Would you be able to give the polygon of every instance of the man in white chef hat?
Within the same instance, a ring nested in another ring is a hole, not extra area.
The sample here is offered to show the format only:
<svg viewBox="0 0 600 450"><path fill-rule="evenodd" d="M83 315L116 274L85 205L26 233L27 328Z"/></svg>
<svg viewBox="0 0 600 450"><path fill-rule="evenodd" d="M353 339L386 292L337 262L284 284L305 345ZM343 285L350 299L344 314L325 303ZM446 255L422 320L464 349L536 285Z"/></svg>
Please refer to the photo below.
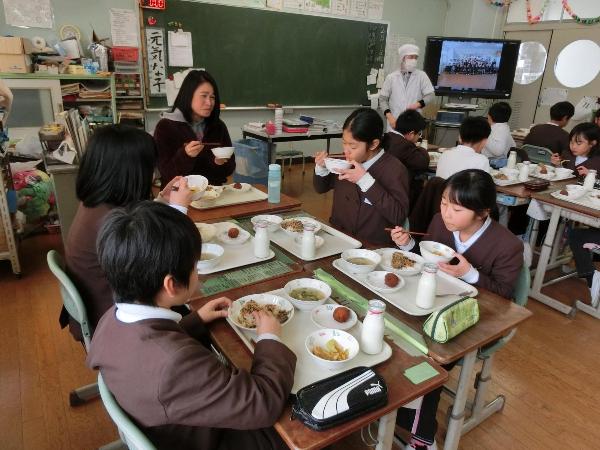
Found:
<svg viewBox="0 0 600 450"><path fill-rule="evenodd" d="M379 98L380 107L383 111L388 123L388 131L394 129L398 115L408 109L419 110L431 101L434 97L434 89L430 80L425 72L416 68L419 51L419 47L413 44L404 44L398 48L400 60L400 68L386 76Z"/></svg>

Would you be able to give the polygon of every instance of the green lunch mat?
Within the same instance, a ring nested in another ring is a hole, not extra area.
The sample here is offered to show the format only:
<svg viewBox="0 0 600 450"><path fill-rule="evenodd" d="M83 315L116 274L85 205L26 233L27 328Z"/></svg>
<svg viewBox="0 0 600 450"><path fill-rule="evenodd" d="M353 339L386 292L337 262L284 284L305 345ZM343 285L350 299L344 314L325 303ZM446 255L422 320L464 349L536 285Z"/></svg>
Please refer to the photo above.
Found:
<svg viewBox="0 0 600 450"><path fill-rule="evenodd" d="M428 349L422 335L386 312L384 316L384 321L386 329L386 333L392 340L397 345L411 355L415 356L428 355ZM337 301L348 306L351 306L354 311L364 316L368 310L368 300L343 284L330 274L322 269L315 269L314 274L315 278L327 283L333 290L332 298Z"/></svg>

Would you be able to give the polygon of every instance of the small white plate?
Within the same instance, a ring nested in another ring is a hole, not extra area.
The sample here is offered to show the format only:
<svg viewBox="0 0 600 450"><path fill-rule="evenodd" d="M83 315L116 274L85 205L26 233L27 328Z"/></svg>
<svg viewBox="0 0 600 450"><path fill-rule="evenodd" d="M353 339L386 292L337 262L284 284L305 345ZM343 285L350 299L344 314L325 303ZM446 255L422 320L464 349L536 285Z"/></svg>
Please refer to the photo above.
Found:
<svg viewBox="0 0 600 450"><path fill-rule="evenodd" d="M228 236L228 232L227 230L219 232L217 236L219 241L223 242L224 244L231 245L239 245L243 244L251 237L249 232L238 227L233 226L231 228L239 228L239 234L236 238L232 238Z"/></svg>
<svg viewBox="0 0 600 450"><path fill-rule="evenodd" d="M294 231L287 230L284 226L286 223L292 220L297 220L303 223L303 224L307 223L314 224L315 228L314 232L317 233L321 228L321 224L316 220L306 217L298 217L294 218L289 218L282 221L280 225L281 230L291 236L295 236L299 233L303 233L303 230L298 232Z"/></svg>
<svg viewBox="0 0 600 450"><path fill-rule="evenodd" d="M242 308L246 302L253 300L260 305L266 305L273 304L288 312L288 319L280 325L284 326L290 322L294 314L294 306L286 299L276 295L263 293L265 294L254 294L242 297L232 302L232 303L229 309L229 314L228 318L237 326L242 329L250 331L256 331L256 328L245 327L238 322L238 317Z"/></svg>
<svg viewBox="0 0 600 450"><path fill-rule="evenodd" d="M384 248L375 250L375 251L380 254L382 258L379 266L386 271L395 273L404 276L410 276L420 274L425 261L423 257L415 253L393 248ZM394 269L391 264L392 255L397 251L415 262L415 266L399 269Z"/></svg>
<svg viewBox="0 0 600 450"><path fill-rule="evenodd" d="M251 185L247 183L238 183L241 184L241 188L239 189L238 189L233 186L237 183L232 183L234 184L227 185L226 187L229 191L234 192L239 192L244 193L242 192L247 192L251 189Z"/></svg>
<svg viewBox="0 0 600 450"><path fill-rule="evenodd" d="M397 291L401 289L405 284L404 280L400 275L395 274L399 279L398 285L394 287L390 287L386 285L384 281L386 274L393 272L384 271L374 271L367 274L365 280L368 285L374 289L382 293L392 293Z"/></svg>
<svg viewBox="0 0 600 450"><path fill-rule="evenodd" d="M313 309L311 313L311 319L314 324L322 328L347 330L353 327L357 322L357 316L355 312L349 308L347 308L350 312L350 317L346 322L340 323L333 318L333 313L335 309L343 306L335 304L323 304Z"/></svg>

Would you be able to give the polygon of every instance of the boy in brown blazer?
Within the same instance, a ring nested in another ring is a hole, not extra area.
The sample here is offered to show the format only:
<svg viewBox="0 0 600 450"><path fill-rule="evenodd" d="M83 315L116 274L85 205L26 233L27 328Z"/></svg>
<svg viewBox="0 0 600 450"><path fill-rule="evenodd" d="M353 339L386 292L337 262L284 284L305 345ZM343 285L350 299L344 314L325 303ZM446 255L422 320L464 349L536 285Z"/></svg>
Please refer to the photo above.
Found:
<svg viewBox="0 0 600 450"><path fill-rule="evenodd" d="M563 129L569 122L575 111L574 106L569 102L565 101L554 104L550 109L550 122L543 124L538 124L531 128L530 132L525 138L523 143L547 148L553 152L561 155L569 153L569 133Z"/></svg>
<svg viewBox="0 0 600 450"><path fill-rule="evenodd" d="M287 447L271 427L282 413L292 387L296 357L279 339L280 325L276 318L261 311L255 314L258 336L251 372L225 367L203 343L208 340L206 323L226 316L231 301L225 297L210 301L201 308L183 318L168 308L186 303L196 293L198 286L196 263L200 256L201 238L193 222L177 210L156 202L143 202L129 211L117 208L109 214L101 230L97 241L99 261L114 292L115 304L101 319L95 332L88 357L88 366L100 370L108 387L118 402L157 447L167 449L283 449Z"/></svg>

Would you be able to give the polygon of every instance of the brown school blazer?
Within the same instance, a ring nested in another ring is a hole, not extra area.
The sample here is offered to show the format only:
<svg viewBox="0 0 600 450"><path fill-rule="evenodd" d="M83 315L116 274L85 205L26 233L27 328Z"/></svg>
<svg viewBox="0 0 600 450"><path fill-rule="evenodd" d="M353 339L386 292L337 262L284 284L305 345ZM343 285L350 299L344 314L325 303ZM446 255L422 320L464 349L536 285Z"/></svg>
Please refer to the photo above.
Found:
<svg viewBox="0 0 600 450"><path fill-rule="evenodd" d="M251 372L225 367L210 350L198 341L207 335L206 327L196 313L191 313L178 323L167 319L148 319L129 324L120 321L115 317L116 310L113 306L102 318L94 334L87 360L88 366L100 370L108 387L121 407L130 415L154 444L161 449L229 449L233 450L281 448L281 442L274 430L265 428L270 427L278 420L285 406L293 384L296 355L284 345L274 340L261 340L256 344Z"/></svg>
<svg viewBox="0 0 600 450"><path fill-rule="evenodd" d="M523 144L527 144L544 147L549 149L554 153L562 154L566 152L568 154L570 153L569 144L569 133L558 126L549 124L538 124L531 128L530 132L524 139Z"/></svg>
<svg viewBox="0 0 600 450"><path fill-rule="evenodd" d="M512 299L516 283L523 265L523 243L505 227L492 220L491 224L475 243L463 254L469 263L479 271L479 281L473 285L489 290L507 299ZM426 239L442 243L456 250L453 235L446 227L439 212L433 219L428 229L429 235Z"/></svg>
<svg viewBox="0 0 600 450"><path fill-rule="evenodd" d="M408 170L396 157L384 152L380 158L372 165L368 171L376 181L367 192L363 193L357 185L345 180L339 180L337 174L331 173L324 177L314 174L313 183L315 190L319 193L324 193L334 188L332 213L330 219L332 224L360 240L379 245L393 245L390 235L384 228L403 224L408 215L409 201ZM373 205L366 204L365 199L369 200Z"/></svg>
<svg viewBox="0 0 600 450"><path fill-rule="evenodd" d="M217 165L214 161L214 156L211 149L215 147L233 146L226 125L220 120L206 127L203 138L204 142L220 142L219 146L206 146L197 157L191 157L186 154L184 148L185 144L198 139L190 125L184 122L163 118L156 125L154 135L158 151L158 167L161 177L162 188L175 176L204 175L212 185L221 185L226 182L227 177L235 171L235 158L234 154L224 165Z"/></svg>

